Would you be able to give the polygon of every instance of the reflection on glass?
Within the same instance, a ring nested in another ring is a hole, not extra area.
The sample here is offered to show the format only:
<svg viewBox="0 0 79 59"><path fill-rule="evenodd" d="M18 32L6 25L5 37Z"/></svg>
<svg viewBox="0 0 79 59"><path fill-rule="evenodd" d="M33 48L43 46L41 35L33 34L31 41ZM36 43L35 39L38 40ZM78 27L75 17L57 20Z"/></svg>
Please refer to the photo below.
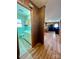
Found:
<svg viewBox="0 0 79 59"><path fill-rule="evenodd" d="M25 54L30 47L31 49L31 19L30 10L28 10L28 9L24 7L19 4L17 4L17 23L18 37L19 42L20 56L21 56Z"/></svg>

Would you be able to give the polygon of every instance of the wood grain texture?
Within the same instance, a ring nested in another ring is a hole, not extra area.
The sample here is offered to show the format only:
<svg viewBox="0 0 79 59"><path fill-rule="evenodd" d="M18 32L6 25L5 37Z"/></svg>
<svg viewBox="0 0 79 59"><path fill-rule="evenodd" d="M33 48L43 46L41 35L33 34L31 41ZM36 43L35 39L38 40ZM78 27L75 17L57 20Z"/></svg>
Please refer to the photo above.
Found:
<svg viewBox="0 0 79 59"><path fill-rule="evenodd" d="M38 9L35 5L32 9L32 14L31 12L32 16L31 15L32 19L31 17L32 21L31 20L32 27L32 47L33 47L38 43L42 43L43 45L44 41L44 26L45 14L45 7L39 8Z"/></svg>
<svg viewBox="0 0 79 59"><path fill-rule="evenodd" d="M61 59L61 51L60 47L61 49L60 37L61 36L57 35L53 32L47 32L49 33L44 33L45 37L44 35L44 45L40 43L39 43L33 48L28 51L28 53L26 53L23 57L22 55L21 59Z"/></svg>

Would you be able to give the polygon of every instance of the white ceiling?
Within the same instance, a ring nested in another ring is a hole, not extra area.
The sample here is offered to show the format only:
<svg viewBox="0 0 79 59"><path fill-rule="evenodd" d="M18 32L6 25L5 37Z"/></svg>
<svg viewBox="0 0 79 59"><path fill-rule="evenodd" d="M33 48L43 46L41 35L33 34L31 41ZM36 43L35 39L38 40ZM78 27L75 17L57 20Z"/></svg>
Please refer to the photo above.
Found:
<svg viewBox="0 0 79 59"><path fill-rule="evenodd" d="M40 8L45 5L47 4L48 0L30 0L39 8Z"/></svg>
<svg viewBox="0 0 79 59"><path fill-rule="evenodd" d="M60 21L61 17L61 0L30 0L39 8L45 5L46 5L45 14L45 19L46 17L45 21L47 22L48 21L52 21L50 22L55 21L53 22L57 21L55 22Z"/></svg>
<svg viewBox="0 0 79 59"><path fill-rule="evenodd" d="M50 20L51 21L59 21L61 17L61 0L48 0L48 2L46 6L45 13L46 21Z"/></svg>

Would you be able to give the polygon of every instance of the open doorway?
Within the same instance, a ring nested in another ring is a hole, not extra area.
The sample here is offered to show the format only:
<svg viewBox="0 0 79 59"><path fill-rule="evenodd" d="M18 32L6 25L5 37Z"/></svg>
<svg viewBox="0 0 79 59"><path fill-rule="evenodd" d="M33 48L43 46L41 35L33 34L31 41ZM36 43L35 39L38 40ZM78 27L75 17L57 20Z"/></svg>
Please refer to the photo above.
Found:
<svg viewBox="0 0 79 59"><path fill-rule="evenodd" d="M45 16L44 29L44 42L46 46L48 45L50 49L50 51L53 51L54 53L55 54L51 53L56 56L54 57L56 58L51 58L54 59L60 59L61 57L61 0L48 0L48 3L46 5L45 12Z"/></svg>

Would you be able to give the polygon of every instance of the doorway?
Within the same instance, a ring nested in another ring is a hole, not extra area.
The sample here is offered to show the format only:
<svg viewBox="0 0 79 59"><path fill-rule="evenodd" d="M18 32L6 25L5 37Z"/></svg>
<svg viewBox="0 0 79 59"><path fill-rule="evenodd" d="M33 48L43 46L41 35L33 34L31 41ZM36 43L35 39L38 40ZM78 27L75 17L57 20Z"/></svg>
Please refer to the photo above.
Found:
<svg viewBox="0 0 79 59"><path fill-rule="evenodd" d="M18 36L19 47L20 57L24 55L32 46L31 37L31 13L29 9L25 7L18 3L17 4L17 31L18 33L17 32Z"/></svg>

